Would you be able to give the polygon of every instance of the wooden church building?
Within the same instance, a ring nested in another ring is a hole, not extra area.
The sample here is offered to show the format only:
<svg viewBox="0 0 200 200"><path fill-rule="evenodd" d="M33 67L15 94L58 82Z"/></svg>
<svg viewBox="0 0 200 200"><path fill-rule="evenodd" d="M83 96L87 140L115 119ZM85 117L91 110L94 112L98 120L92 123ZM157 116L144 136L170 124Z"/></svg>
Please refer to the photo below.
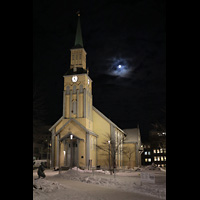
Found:
<svg viewBox="0 0 200 200"><path fill-rule="evenodd" d="M108 168L114 150L114 159L116 167L123 167L123 150L124 140L126 136L126 133L110 120L96 108L93 106L92 87L92 80L89 75L86 65L86 52L83 45L80 21L80 14L78 14L78 21L75 40L75 45L69 50L71 51L70 68L64 75L63 100L63 114L59 120L49 129L52 135L51 148L52 146L51 159L51 167L54 168L68 167L70 168L75 166L84 168L100 166L103 168Z"/></svg>

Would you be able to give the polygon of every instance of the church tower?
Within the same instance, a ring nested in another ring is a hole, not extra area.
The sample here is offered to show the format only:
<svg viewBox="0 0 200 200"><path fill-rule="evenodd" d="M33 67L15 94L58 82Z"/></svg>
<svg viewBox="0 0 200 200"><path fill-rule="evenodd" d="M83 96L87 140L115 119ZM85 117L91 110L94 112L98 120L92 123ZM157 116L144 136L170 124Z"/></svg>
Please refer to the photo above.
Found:
<svg viewBox="0 0 200 200"><path fill-rule="evenodd" d="M68 119L74 118L89 130L93 130L92 113L92 81L88 74L88 71L86 67L86 56L87 54L83 46L82 34L81 29L80 18L80 14L78 14L78 20L76 33L75 42L74 46L70 49L71 53L70 65L70 69L64 75L64 80L63 103L63 118Z"/></svg>
<svg viewBox="0 0 200 200"><path fill-rule="evenodd" d="M71 168L75 166L85 168L100 166L108 168L108 158L110 154L103 152L97 148L97 145L102 145L107 144L108 138L112 138L112 144L116 144L117 141L121 141L125 134L122 130L98 110L93 106L92 85L92 81L89 75L86 64L86 56L87 54L84 48L81 31L80 14L78 14L78 20L76 33L74 46L69 50L71 51L70 66L68 70L64 75L63 100L63 113L59 120L48 130L52 133L51 150L51 168ZM122 166L122 150L117 152L116 165L118 166ZM123 144L119 147L122 149Z"/></svg>

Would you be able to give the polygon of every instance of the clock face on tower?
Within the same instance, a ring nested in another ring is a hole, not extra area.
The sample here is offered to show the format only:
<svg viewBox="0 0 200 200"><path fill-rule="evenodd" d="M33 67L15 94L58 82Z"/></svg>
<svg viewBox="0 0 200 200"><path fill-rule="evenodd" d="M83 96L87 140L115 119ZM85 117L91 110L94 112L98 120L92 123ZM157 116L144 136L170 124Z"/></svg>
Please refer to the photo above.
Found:
<svg viewBox="0 0 200 200"><path fill-rule="evenodd" d="M78 78L77 76L73 76L72 78L72 82L77 82Z"/></svg>

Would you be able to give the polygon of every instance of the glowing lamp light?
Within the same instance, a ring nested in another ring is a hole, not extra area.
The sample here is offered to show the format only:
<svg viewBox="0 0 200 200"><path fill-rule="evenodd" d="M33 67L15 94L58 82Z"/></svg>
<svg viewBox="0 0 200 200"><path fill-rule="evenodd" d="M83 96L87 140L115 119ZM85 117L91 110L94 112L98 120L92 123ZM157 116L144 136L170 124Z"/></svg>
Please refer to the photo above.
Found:
<svg viewBox="0 0 200 200"><path fill-rule="evenodd" d="M122 66L120 65L118 65L119 70Z"/></svg>
<svg viewBox="0 0 200 200"><path fill-rule="evenodd" d="M107 142L110 144L110 141Z"/></svg>
<svg viewBox="0 0 200 200"><path fill-rule="evenodd" d="M73 139L73 135L70 135L70 139L72 140Z"/></svg>

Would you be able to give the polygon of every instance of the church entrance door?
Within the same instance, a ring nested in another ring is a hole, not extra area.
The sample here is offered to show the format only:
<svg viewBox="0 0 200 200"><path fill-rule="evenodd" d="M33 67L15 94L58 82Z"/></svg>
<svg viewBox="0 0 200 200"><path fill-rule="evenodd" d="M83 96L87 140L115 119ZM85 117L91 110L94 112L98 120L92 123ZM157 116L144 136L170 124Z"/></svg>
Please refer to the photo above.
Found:
<svg viewBox="0 0 200 200"><path fill-rule="evenodd" d="M73 167L78 166L78 144L77 139L74 139L70 140L68 144L67 155L67 164L69 167Z"/></svg>

